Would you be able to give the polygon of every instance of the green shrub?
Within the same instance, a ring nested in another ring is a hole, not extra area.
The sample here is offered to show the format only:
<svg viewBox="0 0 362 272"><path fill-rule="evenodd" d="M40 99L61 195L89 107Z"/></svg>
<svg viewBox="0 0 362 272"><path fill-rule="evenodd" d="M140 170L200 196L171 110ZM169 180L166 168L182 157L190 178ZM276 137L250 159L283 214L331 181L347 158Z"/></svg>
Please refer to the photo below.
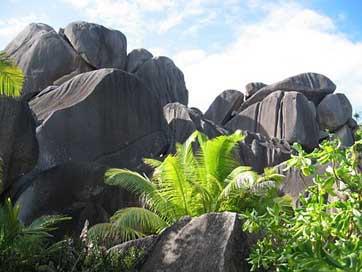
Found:
<svg viewBox="0 0 362 272"><path fill-rule="evenodd" d="M14 207L10 199L7 199L4 205L0 207L0 271L34 271L35 266L53 254L55 254L60 250L61 246L59 243L51 244L50 238L51 238L50 232L54 230L57 223L68 219L67 217L59 216L45 216L38 219L28 226L23 225L18 218L19 210L18 206Z"/></svg>
<svg viewBox="0 0 362 272"><path fill-rule="evenodd" d="M225 135L209 140L204 134L195 131L183 145L178 144L176 154L170 154L162 161L146 159L147 164L155 169L151 179L132 171L121 169L110 169L106 174L106 184L120 186L138 195L144 204L146 208L132 207L119 210L111 218L111 222L97 225L90 229L90 235L99 241L119 241L129 240L159 232L166 227L174 223L184 215L197 216L205 213L214 212L231 211L238 212L249 207L261 209L268 204L268 200L273 198L276 194L276 184L281 181L282 176L271 170L266 171L265 175L261 176L252 171L250 167L241 166L235 156L235 148L244 137L239 130L231 135ZM199 148L197 152L194 151L196 144Z"/></svg>
<svg viewBox="0 0 362 272"><path fill-rule="evenodd" d="M250 210L241 216L245 221L243 227L244 231L263 233L264 238L258 242L250 256L249 261L252 266L252 271L262 268L274 271L362 271L362 171L361 164L362 140L357 141L351 148L341 149L339 140L329 140L322 142L319 149L307 155L298 144L293 145L299 154L294 156L287 163L288 167L295 167L301 169L304 175L314 175L313 185L307 189L308 196L299 196L300 203L299 207L292 207L289 202L282 199L275 200L273 205L267 209L266 213L261 213L255 210ZM320 165L328 166L324 173L318 175L317 170Z"/></svg>

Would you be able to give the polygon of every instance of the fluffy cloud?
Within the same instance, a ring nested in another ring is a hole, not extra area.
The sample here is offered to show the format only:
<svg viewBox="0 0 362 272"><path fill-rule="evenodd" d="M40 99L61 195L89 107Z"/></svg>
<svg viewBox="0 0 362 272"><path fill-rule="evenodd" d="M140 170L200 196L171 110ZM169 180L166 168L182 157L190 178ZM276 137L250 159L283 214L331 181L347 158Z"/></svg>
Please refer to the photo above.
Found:
<svg viewBox="0 0 362 272"><path fill-rule="evenodd" d="M44 16L37 16L32 14L24 17L13 17L5 19L0 19L0 45L6 46L6 44L9 41L27 25L32 22L37 21L41 21L39 20L44 19ZM3 49L0 46L0 50Z"/></svg>
<svg viewBox="0 0 362 272"><path fill-rule="evenodd" d="M337 85L337 91L346 93L356 109L362 110L362 43L352 41L338 31L333 19L309 9L305 9L295 4L259 6L254 1L253 5L265 12L266 16L260 21L251 24L239 26L237 39L219 53L207 53L197 48L181 52L174 56L175 63L183 70L190 93L190 106L197 106L204 110L220 92L226 89L233 88L243 91L246 83L253 81L261 81L267 83L272 83L283 79L289 76L304 72L319 72L331 78Z"/></svg>

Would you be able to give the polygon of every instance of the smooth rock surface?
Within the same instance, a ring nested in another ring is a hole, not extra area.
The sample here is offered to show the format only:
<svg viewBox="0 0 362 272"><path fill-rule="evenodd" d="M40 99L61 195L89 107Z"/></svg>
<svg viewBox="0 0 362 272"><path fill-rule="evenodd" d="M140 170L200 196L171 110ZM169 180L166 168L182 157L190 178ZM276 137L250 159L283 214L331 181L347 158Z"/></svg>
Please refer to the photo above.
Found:
<svg viewBox="0 0 362 272"><path fill-rule="evenodd" d="M262 88L268 85L261 82L250 82L252 83L248 83L245 87L245 100L246 100L252 96L258 91Z"/></svg>
<svg viewBox="0 0 362 272"><path fill-rule="evenodd" d="M298 142L308 149L312 149L318 145L319 135L319 128L315 117L316 112L313 103L307 100L303 94L296 92L287 92L277 91L272 93L260 102L254 104L238 114L225 125L225 128L231 131L239 129L259 133L264 136L271 138L273 137L286 140L290 143Z"/></svg>
<svg viewBox="0 0 362 272"><path fill-rule="evenodd" d="M328 95L322 100L317 109L318 119L321 129L325 130L328 129L331 133L337 129L347 123L350 118L352 118L352 108L351 104L345 95L340 93L332 94Z"/></svg>
<svg viewBox="0 0 362 272"><path fill-rule="evenodd" d="M223 125L227 123L231 119L233 111L238 111L244 99L244 95L240 92L236 90L226 90L221 93L212 103L204 115L204 118L212 121L218 125Z"/></svg>
<svg viewBox="0 0 362 272"><path fill-rule="evenodd" d="M335 84L331 80L325 76L320 74L314 73L303 73L286 79L282 81L266 86L260 89L253 95L247 100L242 104L241 111L252 105L256 103L261 101L270 94L274 92L279 90L287 92L299 92L303 94L311 101L316 105L327 95L334 92L336 88Z"/></svg>
<svg viewBox="0 0 362 272"><path fill-rule="evenodd" d="M147 50L148 49L141 48L139 49L135 49L130 52L127 57L127 66L126 71L130 73L135 73L144 63L150 59L154 58L153 57L152 53Z"/></svg>
<svg viewBox="0 0 362 272"><path fill-rule="evenodd" d="M112 30L97 24L80 21L71 23L65 27L64 34L67 38L73 47L88 64L97 69L104 68L116 68L125 70L127 58L127 40L123 33L117 30Z"/></svg>
<svg viewBox="0 0 362 272"><path fill-rule="evenodd" d="M191 119L186 106L182 104L178 103L170 103L165 105L163 109L164 115L167 122L170 130L169 134L171 138L170 141L170 148L169 152L175 152L176 143L184 143L189 136L197 129L192 119Z"/></svg>
<svg viewBox="0 0 362 272"><path fill-rule="evenodd" d="M348 125L344 125L344 126L340 128L336 131L334 135L341 140L341 142L342 146L347 147L352 146L354 142L354 139L353 134L351 128L348 127Z"/></svg>
<svg viewBox="0 0 362 272"><path fill-rule="evenodd" d="M175 271L192 272L196 271L201 272L211 271L220 272L246 271L247 265L244 257L248 251L250 246L245 234L241 230L242 225L238 215L234 213L225 212L223 213L211 213L202 215L196 218L187 218L162 232L156 244L141 269L142 272L171 272Z"/></svg>
<svg viewBox="0 0 362 272"><path fill-rule="evenodd" d="M93 163L84 163L68 162L68 163L56 166L41 173L32 179L30 184L20 195L16 202L20 207L19 217L22 222L29 224L35 219L43 215L62 214L72 216L72 229L80 231L84 223L83 219L88 219L92 225L107 219L107 214L103 212L101 208L98 209L100 212L94 207L98 196L103 192L105 187L104 180L104 173L108 167ZM82 218L82 213L87 210L89 206L93 206L92 216L88 213L88 218Z"/></svg>
<svg viewBox="0 0 362 272"><path fill-rule="evenodd" d="M0 158L2 158L3 164L3 169L2 181L0 181L0 194L11 186L15 180L32 170L36 163L38 156L38 143L36 139L35 128L35 123L31 112L26 102L9 97L0 96Z"/></svg>
<svg viewBox="0 0 362 272"><path fill-rule="evenodd" d="M25 81L23 87L22 93L38 92L50 85L55 81L63 76L73 72L76 74L92 70L64 39L49 26L44 24L37 24L33 23L29 25L10 42L5 51L9 56L22 70L25 75Z"/></svg>
<svg viewBox="0 0 362 272"><path fill-rule="evenodd" d="M32 100L30 105L41 125L37 129L37 136L40 146L40 154L37 168L44 169L68 161L92 161L115 167L135 169L141 162L143 158L157 156L168 147L167 132L168 128L164 119L162 110L158 101L138 78L121 70L113 69L103 69L79 75L54 90Z"/></svg>
<svg viewBox="0 0 362 272"><path fill-rule="evenodd" d="M136 73L137 76L141 78L144 83L150 90L155 97L159 99L161 106L164 106L169 103L178 102L187 106L188 102L188 91L185 84L184 76L181 70L176 66L172 60L166 57L153 57L153 58L144 63Z"/></svg>

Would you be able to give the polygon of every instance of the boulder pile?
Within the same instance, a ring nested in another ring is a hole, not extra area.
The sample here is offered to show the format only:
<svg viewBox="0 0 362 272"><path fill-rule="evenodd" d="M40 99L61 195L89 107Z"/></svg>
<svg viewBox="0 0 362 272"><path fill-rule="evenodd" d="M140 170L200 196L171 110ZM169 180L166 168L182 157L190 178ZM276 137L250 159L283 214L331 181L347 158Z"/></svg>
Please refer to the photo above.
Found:
<svg viewBox="0 0 362 272"><path fill-rule="evenodd" d="M239 145L239 160L242 165L251 165L255 171L262 172L265 167L278 165L289 158L292 151L290 146L294 141L302 144L306 150L313 150L331 131L342 139L343 146L353 145L353 132L358 125L352 118L352 106L344 94L335 93L336 85L326 76L315 73L299 74L270 85L259 82L249 83L243 92L236 90L224 90L214 101L205 113L196 108L188 107L188 94L183 73L169 57L155 56L146 49L134 49L127 54L127 39L123 33L100 25L84 22L74 22L57 32L50 26L38 23L29 24L5 49L6 53L20 66L26 77L21 99L1 98L0 158L3 162L4 177L0 189L1 199L10 196L20 204L20 217L26 224L42 214L68 213L73 219L73 229L79 231L86 218L92 224L105 221L117 209L137 204L137 200L128 192L105 186L103 180L104 172L110 167L127 168L147 174L148 169L143 165L142 159L162 157L175 151L175 142L183 142L195 130L203 131L210 138L231 133L238 129L246 131L246 138ZM234 227L239 224L232 214L222 214L191 219L161 235L155 245L156 250L147 258L148 271L175 271L180 267L190 267L188 271L236 271L233 266L235 260L225 255L241 237L235 236ZM208 257L210 262L200 261L199 266L191 265L188 259L203 258L205 249L215 247L212 257ZM206 244L188 240L191 233L197 233L199 238L208 240L209 235L215 235L215 243ZM165 249L170 243L178 245L170 251ZM180 254L185 254L182 262L177 258ZM222 236L214 227L220 225ZM218 265L212 262L217 259Z"/></svg>

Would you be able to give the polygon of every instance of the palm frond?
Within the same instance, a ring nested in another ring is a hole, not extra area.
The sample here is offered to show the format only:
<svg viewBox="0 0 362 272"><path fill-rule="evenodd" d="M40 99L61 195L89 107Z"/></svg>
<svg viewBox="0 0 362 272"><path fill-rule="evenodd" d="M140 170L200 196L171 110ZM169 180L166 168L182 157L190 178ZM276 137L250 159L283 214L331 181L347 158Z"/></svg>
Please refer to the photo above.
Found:
<svg viewBox="0 0 362 272"><path fill-rule="evenodd" d="M24 81L24 77L23 73L20 68L11 61L5 53L6 52L0 52L0 93L1 95L12 96L20 96Z"/></svg>
<svg viewBox="0 0 362 272"><path fill-rule="evenodd" d="M121 227L115 224L109 223L100 223L102 224L97 224L91 227L88 231L88 236L90 240L95 241L99 243L104 244L114 243L120 243L126 241L132 240L143 237L145 236L143 234L133 229L125 227Z"/></svg>
<svg viewBox="0 0 362 272"><path fill-rule="evenodd" d="M51 236L49 233L50 232L57 229L57 225L62 222L66 221L71 220L71 217L67 217L63 215L46 215L48 216L43 216L38 218L35 220L28 226L24 228L24 232L31 234L38 235L36 234Z"/></svg>
<svg viewBox="0 0 362 272"><path fill-rule="evenodd" d="M256 183L258 178L258 174L256 172L252 171L250 167L243 166L239 166L232 171L226 179L228 181L224 182L227 184L221 192L218 197L216 202L215 203L215 211L217 211L218 207L220 207L221 202L226 199L232 194L236 192L244 192L251 189L250 188Z"/></svg>
<svg viewBox="0 0 362 272"><path fill-rule="evenodd" d="M220 181L224 180L227 176L233 169L239 165L239 164L235 157L233 157L233 152L236 145L243 139L242 135L237 134L233 134L229 136L224 135L216 138L212 140L208 141L205 152L205 154L208 171L211 175L215 176Z"/></svg>
<svg viewBox="0 0 362 272"><path fill-rule="evenodd" d="M162 215L166 218L172 218L175 213L175 208L162 194L160 190L158 190L157 186L150 181L147 177L142 176L136 172L124 169L109 169L105 174L105 183L109 185L116 185L121 187L137 195L144 201L148 208L154 211L162 211Z"/></svg>
<svg viewBox="0 0 362 272"><path fill-rule="evenodd" d="M160 177L162 181L160 192L169 203L172 203L178 216L186 215L189 214L189 199L186 193L190 192L190 185L187 180L185 175L184 166L177 156L168 155L164 161L160 170Z"/></svg>
<svg viewBox="0 0 362 272"><path fill-rule="evenodd" d="M110 221L114 224L121 228L130 228L136 230L140 233L147 235L148 234L153 234L158 233L168 226L169 224L157 214L149 210L143 208L135 207L129 207L131 208L126 208L119 210L111 217Z"/></svg>
<svg viewBox="0 0 362 272"><path fill-rule="evenodd" d="M153 168L155 168L159 167L162 163L163 162L155 159L148 158L144 158L146 159L143 159L143 162L147 165Z"/></svg>

